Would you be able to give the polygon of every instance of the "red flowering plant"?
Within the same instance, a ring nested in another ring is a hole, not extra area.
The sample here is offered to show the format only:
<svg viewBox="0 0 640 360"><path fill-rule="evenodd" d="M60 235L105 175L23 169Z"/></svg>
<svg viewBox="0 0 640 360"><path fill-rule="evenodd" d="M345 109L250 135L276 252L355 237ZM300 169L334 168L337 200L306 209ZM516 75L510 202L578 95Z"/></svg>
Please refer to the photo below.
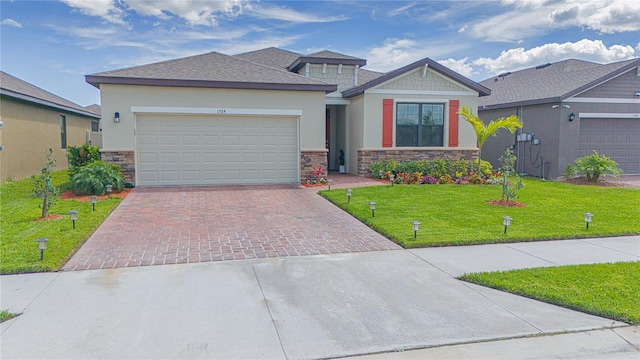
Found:
<svg viewBox="0 0 640 360"><path fill-rule="evenodd" d="M324 178L325 171L322 166L321 166L311 172L311 177L307 178L307 179L306 183L312 185L321 184L325 184L327 181L325 177Z"/></svg>

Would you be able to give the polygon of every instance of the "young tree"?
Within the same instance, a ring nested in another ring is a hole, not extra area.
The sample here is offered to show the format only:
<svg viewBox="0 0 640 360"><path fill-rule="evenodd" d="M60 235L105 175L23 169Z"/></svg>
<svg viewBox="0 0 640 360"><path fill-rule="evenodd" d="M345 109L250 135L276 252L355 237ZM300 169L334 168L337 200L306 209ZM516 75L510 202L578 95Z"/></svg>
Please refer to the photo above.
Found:
<svg viewBox="0 0 640 360"><path fill-rule="evenodd" d="M53 158L53 150L50 149L45 153L47 161L45 167L42 168L40 175L34 175L31 177L33 186L33 196L44 200L41 206L42 210L41 218L47 218L49 207L53 205L53 199L58 193L59 189L51 184L52 179L51 174L56 164L56 159Z"/></svg>
<svg viewBox="0 0 640 360"><path fill-rule="evenodd" d="M496 136L499 130L503 128L508 129L511 133L515 132L517 128L522 128L522 123L516 115L512 115L507 117L502 117L498 119L490 121L486 126L483 121L478 116L474 115L470 108L463 106L458 112L459 115L463 116L464 120L471 124L476 133L477 139L477 144L479 151L479 160L481 159L481 150L483 145L489 136ZM480 166L480 162L478 161L478 167Z"/></svg>

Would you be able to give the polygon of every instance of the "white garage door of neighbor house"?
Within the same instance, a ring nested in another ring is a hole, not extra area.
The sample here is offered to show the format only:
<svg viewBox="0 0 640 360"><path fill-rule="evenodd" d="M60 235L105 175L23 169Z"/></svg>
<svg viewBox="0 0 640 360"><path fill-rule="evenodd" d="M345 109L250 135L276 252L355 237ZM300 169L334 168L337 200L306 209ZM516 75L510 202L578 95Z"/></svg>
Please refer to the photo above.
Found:
<svg viewBox="0 0 640 360"><path fill-rule="evenodd" d="M297 136L297 117L216 116L184 115L157 115L138 115L136 134L136 172L139 185L190 185L213 184L264 184L293 183L298 181L299 154Z"/></svg>
<svg viewBox="0 0 640 360"><path fill-rule="evenodd" d="M580 120L580 132L578 150L578 157L590 155L594 149L599 153L607 156L616 161L625 174L640 174L640 119L614 119L586 118Z"/></svg>

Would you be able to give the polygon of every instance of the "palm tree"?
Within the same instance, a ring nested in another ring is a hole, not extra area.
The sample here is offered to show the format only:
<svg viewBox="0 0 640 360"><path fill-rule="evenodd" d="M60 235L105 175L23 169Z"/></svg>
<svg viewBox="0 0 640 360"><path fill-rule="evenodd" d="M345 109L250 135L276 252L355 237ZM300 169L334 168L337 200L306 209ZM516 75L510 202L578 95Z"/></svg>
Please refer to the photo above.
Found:
<svg viewBox="0 0 640 360"><path fill-rule="evenodd" d="M523 126L519 118L515 115L504 117L491 121L485 125L483 121L477 116L473 114L470 108L463 106L458 112L464 119L466 121L472 125L476 133L477 139L477 145L479 150L478 163L478 173L480 169L481 151L483 145L489 136L496 136L498 132L501 128L506 128L513 134L517 128L522 128Z"/></svg>

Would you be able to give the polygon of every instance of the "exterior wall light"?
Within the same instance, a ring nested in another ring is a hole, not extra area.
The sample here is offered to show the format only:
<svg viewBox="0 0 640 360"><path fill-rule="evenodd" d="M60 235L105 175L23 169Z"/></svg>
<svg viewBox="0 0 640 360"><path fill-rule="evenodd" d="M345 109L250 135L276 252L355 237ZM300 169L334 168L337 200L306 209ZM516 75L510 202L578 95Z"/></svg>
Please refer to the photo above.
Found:
<svg viewBox="0 0 640 360"><path fill-rule="evenodd" d="M414 239L418 238L417 237L417 233L419 229L421 223L417 221L412 221L412 229L414 233Z"/></svg>
<svg viewBox="0 0 640 360"><path fill-rule="evenodd" d="M503 216L504 234L508 233L507 232L507 228L510 226L512 218L508 216Z"/></svg>
<svg viewBox="0 0 640 360"><path fill-rule="evenodd" d="M590 222L592 222L593 214L591 213L585 213L584 216L584 220L586 224L586 228L588 231Z"/></svg>
<svg viewBox="0 0 640 360"><path fill-rule="evenodd" d="M95 195L91 195L90 198L90 200L92 204L93 211L95 211L97 200L97 196Z"/></svg>
<svg viewBox="0 0 640 360"><path fill-rule="evenodd" d="M37 240L38 244L38 248L40 251L40 259L42 262L44 255L44 251L47 247L48 238L40 238L38 239Z"/></svg>
<svg viewBox="0 0 640 360"><path fill-rule="evenodd" d="M346 191L348 202L349 204L352 194L352 189L347 189Z"/></svg>
<svg viewBox="0 0 640 360"><path fill-rule="evenodd" d="M569 116L569 121L571 122L575 120L575 113L572 112Z"/></svg>
<svg viewBox="0 0 640 360"><path fill-rule="evenodd" d="M73 229L77 228L76 227L76 224L75 224L78 217L78 211L76 210L72 210L68 213L70 217L70 219L72 222Z"/></svg>
<svg viewBox="0 0 640 360"><path fill-rule="evenodd" d="M372 217L375 217L375 212L376 202L371 201L369 204L371 212L372 212Z"/></svg>
<svg viewBox="0 0 640 360"><path fill-rule="evenodd" d="M120 116L119 112L115 112L114 114L114 118L113 119L114 123L119 123L120 121Z"/></svg>
<svg viewBox="0 0 640 360"><path fill-rule="evenodd" d="M112 193L113 187L111 184L109 184L105 186L107 195L108 195L108 198L110 198L110 194Z"/></svg>
<svg viewBox="0 0 640 360"><path fill-rule="evenodd" d="M331 190L332 180L330 179L327 181L328 185L328 189L329 191Z"/></svg>

